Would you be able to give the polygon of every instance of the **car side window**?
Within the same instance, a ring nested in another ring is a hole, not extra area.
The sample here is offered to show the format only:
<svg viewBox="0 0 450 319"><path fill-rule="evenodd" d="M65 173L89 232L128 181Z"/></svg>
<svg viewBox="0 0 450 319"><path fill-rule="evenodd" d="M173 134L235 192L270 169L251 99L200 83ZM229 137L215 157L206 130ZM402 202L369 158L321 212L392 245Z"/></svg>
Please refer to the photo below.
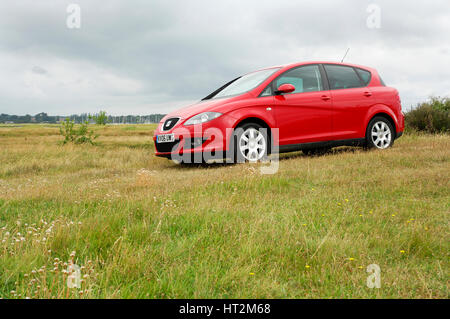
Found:
<svg viewBox="0 0 450 319"><path fill-rule="evenodd" d="M366 86L370 81L371 77L371 73L369 71L358 68L355 68L356 71Z"/></svg>
<svg viewBox="0 0 450 319"><path fill-rule="evenodd" d="M262 97L267 96L271 96L273 92L272 91L272 87L270 83L262 92L260 95Z"/></svg>
<svg viewBox="0 0 450 319"><path fill-rule="evenodd" d="M331 90L339 89L356 88L364 86L359 77L356 73L354 69L351 67L339 65L324 65L325 71L326 71Z"/></svg>
<svg viewBox="0 0 450 319"><path fill-rule="evenodd" d="M291 84L295 87L295 91L291 93L314 92L323 90L321 77L318 65L309 65L292 69L286 72L279 77L275 81L275 88L277 88L281 85L286 83Z"/></svg>

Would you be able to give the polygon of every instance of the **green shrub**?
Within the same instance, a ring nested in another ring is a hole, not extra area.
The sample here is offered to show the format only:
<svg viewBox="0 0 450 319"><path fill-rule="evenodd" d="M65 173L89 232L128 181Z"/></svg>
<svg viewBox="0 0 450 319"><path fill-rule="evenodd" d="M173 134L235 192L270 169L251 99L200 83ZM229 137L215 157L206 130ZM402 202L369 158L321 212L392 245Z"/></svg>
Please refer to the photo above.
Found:
<svg viewBox="0 0 450 319"><path fill-rule="evenodd" d="M88 130L88 121L81 123L76 129L73 120L72 122L69 118L65 118L67 119L61 123L60 133L64 138L63 145L70 142L76 144L81 144L86 143L93 144L93 141L99 136L94 134L93 130Z"/></svg>
<svg viewBox="0 0 450 319"><path fill-rule="evenodd" d="M405 114L405 124L408 129L419 131L424 131L430 133L440 133L444 132L448 133L450 130L450 98L431 97L429 101L419 104L416 108L411 110Z"/></svg>
<svg viewBox="0 0 450 319"><path fill-rule="evenodd" d="M97 114L89 117L94 120L94 122L98 125L106 125L108 121L107 113L105 111L101 111Z"/></svg>

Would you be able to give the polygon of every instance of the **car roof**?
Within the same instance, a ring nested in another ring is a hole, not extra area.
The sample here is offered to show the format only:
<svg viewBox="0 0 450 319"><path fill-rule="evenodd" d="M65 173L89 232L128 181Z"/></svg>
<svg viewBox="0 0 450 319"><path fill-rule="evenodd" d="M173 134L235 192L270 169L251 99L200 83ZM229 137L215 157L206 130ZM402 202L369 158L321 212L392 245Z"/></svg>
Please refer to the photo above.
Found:
<svg viewBox="0 0 450 319"><path fill-rule="evenodd" d="M372 69L372 68L365 66L356 64L348 63L333 61L306 61L302 62L299 62L287 64L282 67L293 67L302 65L307 64L333 64L347 66L362 68L367 69Z"/></svg>
<svg viewBox="0 0 450 319"><path fill-rule="evenodd" d="M287 69L298 66L310 64L333 64L347 66L355 67L365 69L372 71L376 71L373 68L361 65L354 64L350 63L346 63L333 61L301 61L303 62L298 62L281 65L266 67L259 70L256 71L258 71L275 68L280 68L284 70Z"/></svg>

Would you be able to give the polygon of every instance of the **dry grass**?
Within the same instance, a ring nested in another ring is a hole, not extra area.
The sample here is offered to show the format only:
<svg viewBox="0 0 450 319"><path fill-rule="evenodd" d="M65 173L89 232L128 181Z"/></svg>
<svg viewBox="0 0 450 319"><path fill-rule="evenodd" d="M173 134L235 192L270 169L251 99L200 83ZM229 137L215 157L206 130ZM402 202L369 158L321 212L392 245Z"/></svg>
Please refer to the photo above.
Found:
<svg viewBox="0 0 450 319"><path fill-rule="evenodd" d="M253 164L181 167L170 161L153 156L152 126L139 125L98 127L99 138L96 145L60 145L57 126L26 126L20 127L0 126L0 297L7 298L209 298L243 297L292 298L429 298L448 298L448 239L450 137L446 135L407 135L398 140L393 148L384 152L342 148L322 157L309 157L296 153L282 155L278 173L261 176ZM381 289L369 289L366 285L366 266L373 263L381 266ZM71 262L82 267L83 287L69 289L65 283Z"/></svg>

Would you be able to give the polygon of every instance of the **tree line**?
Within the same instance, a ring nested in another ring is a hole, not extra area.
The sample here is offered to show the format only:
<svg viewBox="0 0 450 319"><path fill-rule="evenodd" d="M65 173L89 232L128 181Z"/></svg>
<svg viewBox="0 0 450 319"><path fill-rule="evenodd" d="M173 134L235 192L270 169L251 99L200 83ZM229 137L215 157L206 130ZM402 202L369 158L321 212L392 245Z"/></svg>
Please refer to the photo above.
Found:
<svg viewBox="0 0 450 319"><path fill-rule="evenodd" d="M59 123L63 121L68 118L78 124L86 122L95 122L93 119L93 115L87 113L70 115L68 116L61 116L57 115L53 116L47 114L47 113L42 112L35 115L18 115L0 114L0 123ZM107 123L112 124L138 124L159 123L161 119L166 115L164 114L152 114L148 115L122 115L120 116L106 115L107 119Z"/></svg>

